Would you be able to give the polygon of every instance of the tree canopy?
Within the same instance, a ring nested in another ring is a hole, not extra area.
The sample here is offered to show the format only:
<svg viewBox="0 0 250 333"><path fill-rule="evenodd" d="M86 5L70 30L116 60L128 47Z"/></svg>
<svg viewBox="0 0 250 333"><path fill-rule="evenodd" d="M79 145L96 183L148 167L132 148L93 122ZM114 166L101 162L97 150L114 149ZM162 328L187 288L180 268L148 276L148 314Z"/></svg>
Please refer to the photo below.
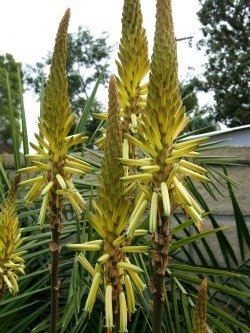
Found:
<svg viewBox="0 0 250 333"><path fill-rule="evenodd" d="M79 26L77 33L68 33L68 50L67 65L68 89L69 96L72 108L76 115L80 116L88 98L88 94L102 72L101 84L106 84L109 75L107 66L106 65L112 48L107 43L107 34L103 33L101 37L97 38L94 37L89 30ZM42 79L47 77L46 76L47 69L51 63L51 54L49 54L39 62L38 62L33 66L28 65L25 70L25 79L27 86L27 88L33 90L36 94L40 93ZM93 131L93 122L89 121L86 126L86 134L90 136ZM93 105L94 112L100 112L101 107L97 100ZM94 127L96 128L100 120L94 120Z"/></svg>
<svg viewBox="0 0 250 333"><path fill-rule="evenodd" d="M250 21L250 9L248 0L225 0L221 1L213 0L199 0L201 7L198 13L199 19L202 25L202 30L204 37L199 44L200 48L204 48L208 59L205 69L204 75L205 81L195 82L200 90L213 92L215 101L214 110L215 119L231 127L248 124L250 123L249 75L250 55L249 51Z"/></svg>
<svg viewBox="0 0 250 333"><path fill-rule="evenodd" d="M193 84L191 80L190 82L182 82L180 86L180 90L183 101L184 106L186 107L186 111L189 116L190 121L186 128L186 132L195 132L199 134L209 132L216 130L218 126L214 120L210 106L203 106L202 109L199 105L198 98Z"/></svg>
<svg viewBox="0 0 250 333"><path fill-rule="evenodd" d="M12 105L13 106L16 123L17 128L19 128L18 121L20 117L20 95L19 91L18 68L18 64L12 55L8 53L4 55L0 55L0 141L5 142L12 137L11 131L10 120L10 112L8 96L8 89L6 73L8 73L9 85L11 97Z"/></svg>

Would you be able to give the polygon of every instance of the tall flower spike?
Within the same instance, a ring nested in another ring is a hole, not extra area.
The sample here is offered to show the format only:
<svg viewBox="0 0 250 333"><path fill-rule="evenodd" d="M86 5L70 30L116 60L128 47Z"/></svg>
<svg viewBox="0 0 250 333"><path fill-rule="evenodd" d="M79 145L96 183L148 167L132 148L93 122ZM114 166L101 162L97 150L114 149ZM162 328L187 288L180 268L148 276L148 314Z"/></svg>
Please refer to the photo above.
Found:
<svg viewBox="0 0 250 333"><path fill-rule="evenodd" d="M124 185L120 181L120 179L123 175L123 168L118 158L122 156L122 136L120 119L119 114L119 106L117 92L116 81L115 76L111 76L109 86L109 102L108 127L104 151L104 155L99 179L98 196L98 203L107 221L112 219L114 208L118 206L121 199L121 194L124 189Z"/></svg>
<svg viewBox="0 0 250 333"><path fill-rule="evenodd" d="M25 239L21 237L21 231L20 231L18 218L16 212L16 207L17 187L21 177L16 177L13 182L12 187L9 194L6 199L3 203L0 208L0 300L2 299L5 288L8 288L11 293L15 295L19 290L17 281L18 279L18 273L24 274L24 261L21 256L27 251L20 251L19 249Z"/></svg>
<svg viewBox="0 0 250 333"><path fill-rule="evenodd" d="M207 291L207 279L204 279L202 282L199 290L197 302L195 307L194 320L194 328L192 332L195 333L207 333L209 332L207 327L206 320L206 311Z"/></svg>
<svg viewBox="0 0 250 333"><path fill-rule="evenodd" d="M89 212L89 221L103 240L97 240L81 244L68 244L67 247L73 250L79 251L86 250L93 250L98 251L101 247L102 253L97 262L95 269L81 254L77 258L84 268L88 270L93 277L92 285L87 300L85 307L85 311L90 313L97 296L97 290L101 284L101 280L104 281L105 295L105 312L107 332L112 333L114 323L120 323L119 332L127 332L127 320L135 310L135 302L134 291L132 284L141 292L145 287L138 274L142 273L142 269L130 262L127 256L129 252L139 253L149 251L149 246L130 246L133 237L137 232L136 228L142 215L147 207L147 201L144 195L140 194L134 206L130 198L124 195L125 184L120 180L124 173L123 167L119 159L122 154L122 135L119 111L120 111L115 76L112 76L109 85L109 109L104 154L99 179L98 195L97 202L93 203L94 212ZM139 233L145 233L145 230L139 230ZM115 320L118 315L119 319Z"/></svg>
<svg viewBox="0 0 250 333"><path fill-rule="evenodd" d="M120 61L116 61L119 75L117 82L120 104L123 111L122 115L124 116L123 125L123 129L126 133L130 128L132 132L136 132L137 122L137 118L145 105L145 96L147 92L147 84L142 85L142 82L149 70L148 49L146 33L142 25L142 16L140 2L139 0L125 0L123 5L122 24L122 36L120 41L118 57Z"/></svg>
<svg viewBox="0 0 250 333"><path fill-rule="evenodd" d="M57 206L61 206L62 198L66 199L72 206L76 213L79 214L83 211L84 202L81 196L75 188L71 179L73 174L82 175L91 171L91 166L82 160L67 154L71 146L83 143L86 139L83 133L72 135L68 135L76 119L71 110L68 94L68 85L66 71L67 43L67 32L70 15L70 11L68 8L59 26L54 49L49 77L45 90L43 118L39 118L38 126L41 134L36 134L37 144L30 143L32 147L38 154L26 156L31 160L32 167L20 169L19 172L40 172L39 176L28 181L21 182L20 185L26 186L27 185L32 186L25 198L28 204L32 202L42 193L43 201L41 211L38 222L43 225L47 209L52 201L57 202Z"/></svg>
<svg viewBox="0 0 250 333"><path fill-rule="evenodd" d="M59 292L59 282L58 275L60 246L59 244L62 221L63 198L68 201L78 216L84 209L84 200L73 184L72 175L83 175L87 172L92 171L90 165L82 160L68 155L69 147L85 142L86 138L82 133L73 135L69 135L70 130L75 121L75 116L71 112L70 104L68 94L68 87L66 71L67 43L67 32L70 15L69 8L65 13L58 28L49 76L45 91L43 118L39 119L39 135L36 134L37 144L30 144L37 153L36 155L29 155L32 166L18 171L23 172L39 172L38 176L32 179L26 180L21 183L22 186L33 185L25 198L28 204L32 202L42 193L43 199L38 222L43 225L45 218L47 209L50 208L50 225L52 233L52 241L49 247L52 254L51 277L51 327L50 331L53 333L57 331L58 302Z"/></svg>
<svg viewBox="0 0 250 333"><path fill-rule="evenodd" d="M171 6L171 0L156 0L156 25L152 58L150 65L150 71L146 106L141 118L140 130L136 138L132 135L124 134L129 142L135 144L149 158L148 165L143 164L140 168L142 174L122 177L122 181L133 183L135 177L148 181L148 192L150 192L151 200L149 227L153 235L154 249L152 261L154 269L154 278L152 282L155 292L153 296L153 332L161 332L161 319L163 308L164 278L169 259L168 253L171 240L171 233L170 224L173 213L180 206L199 229L201 229L203 212L187 188L185 180L188 177L205 182L210 180L204 175L207 171L196 163L194 159L200 154L196 152L197 147L207 139L201 138L191 140L179 141L178 137L188 123L188 118L186 117L179 90L176 44L174 33ZM122 159L125 166L129 160L130 165L139 166L139 159ZM193 161L186 161L191 157Z"/></svg>

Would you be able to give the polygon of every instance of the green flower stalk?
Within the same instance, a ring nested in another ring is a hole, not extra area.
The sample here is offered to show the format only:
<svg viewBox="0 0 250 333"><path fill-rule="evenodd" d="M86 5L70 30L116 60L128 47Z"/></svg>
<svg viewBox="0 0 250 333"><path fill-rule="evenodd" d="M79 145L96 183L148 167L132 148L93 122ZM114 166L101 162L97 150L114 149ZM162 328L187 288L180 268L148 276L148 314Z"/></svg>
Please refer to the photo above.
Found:
<svg viewBox="0 0 250 333"><path fill-rule="evenodd" d="M147 91L147 83L142 83L149 70L148 47L146 32L142 25L142 14L139 0L125 0L123 5L122 24L122 36L120 41L118 57L120 61L116 61L118 72L117 84L118 88L120 105L122 109L122 113L123 119L122 124L124 133L130 131L135 134L137 130L137 117L139 117L145 104L145 98Z"/></svg>
<svg viewBox="0 0 250 333"><path fill-rule="evenodd" d="M16 213L16 201L18 184L20 180L20 177L16 177L13 183L10 191L7 197L0 207L0 301L3 297L3 295L6 288L14 295L19 291L17 280L18 280L18 273L24 274L24 261L22 257L27 251L20 251L19 249L22 244L24 240L21 235L21 231L19 225L18 217Z"/></svg>
<svg viewBox="0 0 250 333"><path fill-rule="evenodd" d="M147 91L147 83L145 80L149 70L148 47L146 32L142 24L142 14L139 0L125 0L123 5L122 22L122 35L120 40L117 64L118 74L116 78L117 83L120 107L120 113L123 133L127 133L136 134L138 130L138 120L141 116L145 103ZM129 144L126 138L123 137L123 158L135 157L135 145L131 143ZM104 145L106 131L104 129L104 134L102 138L98 139L96 143L102 149ZM130 168L132 172L134 170Z"/></svg>
<svg viewBox="0 0 250 333"><path fill-rule="evenodd" d="M81 244L68 244L67 247L73 250L80 251L90 250L99 251L103 251L94 268L82 254L78 255L77 258L82 265L93 277L92 285L85 306L85 311L91 313L96 300L99 287L104 283L105 305L105 312L107 332L113 332L113 327L116 326L115 331L123 332L127 332L127 321L135 311L135 303L134 290L136 287L141 293L145 286L139 275L142 271L142 269L131 263L128 257L129 253L148 252L149 246L131 246L132 236L146 234L145 230L137 229L138 224L148 205L145 193L139 193L134 204L130 197L125 195L126 191L126 187L120 179L124 174L124 170L122 165L118 158L122 155L122 134L120 116L119 114L120 110L115 76L112 76L109 85L109 109L107 125L107 133L105 143L104 155L99 178L98 196L97 201L93 203L94 211L90 211L88 217L90 223L100 236L100 239Z"/></svg>
<svg viewBox="0 0 250 333"><path fill-rule="evenodd" d="M153 296L153 332L161 333L161 328L164 297L164 279L169 259L169 249L171 241L171 231L170 224L174 211L180 207L191 218L198 229L202 229L203 211L193 197L186 186L185 178L189 177L199 181L206 182L210 180L205 176L207 170L197 164L196 159L200 154L196 151L198 146L204 142L207 138L201 138L190 140L181 141L177 138L187 125L188 121L181 98L179 90L176 44L173 27L171 4L171 0L157 0L156 17L156 26L152 58L151 62L146 106L141 118L138 132L136 138L128 133L124 135L129 142L134 144L146 155L141 164L138 159L122 160L126 166L129 161L130 166L140 167L141 173L121 178L122 180L131 182L131 187L135 180L146 182L151 199L149 224L149 228L152 233L154 247L153 251L152 260L154 275L152 282Z"/></svg>
<svg viewBox="0 0 250 333"><path fill-rule="evenodd" d="M52 233L52 241L50 245L50 250L52 254L51 283L51 305L52 309L51 332L56 332L58 306L59 284L58 276L59 256L60 248L59 241L62 224L62 218L63 200L68 201L78 216L83 211L84 205L84 200L74 186L72 179L72 175L85 175L85 173L90 172L91 168L89 164L68 154L70 147L84 142L86 138L83 133L72 135L68 135L76 119L71 110L68 94L68 85L66 73L67 41L67 31L70 15L69 8L62 19L58 29L49 77L45 90L43 118L40 118L38 126L41 134L36 134L37 144L30 143L37 154L27 156L31 161L32 166L18 170L21 172L33 172L37 173L37 177L22 181L21 186L32 186L25 198L27 203L32 203L41 193L43 198L41 209L38 222L42 225L44 224L47 209L49 208L50 212L50 225Z"/></svg>

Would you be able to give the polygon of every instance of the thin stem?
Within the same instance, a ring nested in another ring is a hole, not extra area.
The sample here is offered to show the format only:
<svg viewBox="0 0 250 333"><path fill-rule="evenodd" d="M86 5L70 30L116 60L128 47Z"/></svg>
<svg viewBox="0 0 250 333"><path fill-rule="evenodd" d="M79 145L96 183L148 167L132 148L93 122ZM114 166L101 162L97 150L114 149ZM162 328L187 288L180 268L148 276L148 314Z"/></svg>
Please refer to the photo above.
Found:
<svg viewBox="0 0 250 333"><path fill-rule="evenodd" d="M1 274L0 279L0 303L3 298L4 293L4 289L3 278Z"/></svg>
<svg viewBox="0 0 250 333"><path fill-rule="evenodd" d="M58 276L59 262L60 246L59 242L60 238L61 220L62 219L61 214L61 204L58 204L58 208L55 203L58 202L58 196L54 195L51 202L50 218L52 235L52 243L49 245L52 257L51 274L51 333L56 333L57 331L58 308L59 288L59 281Z"/></svg>
<svg viewBox="0 0 250 333"><path fill-rule="evenodd" d="M153 258L153 266L154 270L153 281L153 303L152 326L152 333L162 333L162 327L164 304L166 295L164 286L165 280L166 269L168 265L169 259L169 248L171 239L170 232L170 218L162 217L162 226L158 227L158 234L154 236L154 246L155 254Z"/></svg>
<svg viewBox="0 0 250 333"><path fill-rule="evenodd" d="M162 321L164 306L164 286L165 276L163 276L159 275L158 271L159 271L161 267L160 263L156 263L154 267L154 274L153 281L154 287L153 302L153 306L152 327L152 333L161 333Z"/></svg>

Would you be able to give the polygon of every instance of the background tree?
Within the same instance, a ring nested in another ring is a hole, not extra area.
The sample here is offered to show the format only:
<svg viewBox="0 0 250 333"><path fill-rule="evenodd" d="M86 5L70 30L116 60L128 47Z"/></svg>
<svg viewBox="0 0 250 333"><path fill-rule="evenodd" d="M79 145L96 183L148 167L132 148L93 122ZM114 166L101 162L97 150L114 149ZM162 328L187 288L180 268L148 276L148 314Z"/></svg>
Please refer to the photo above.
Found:
<svg viewBox="0 0 250 333"><path fill-rule="evenodd" d="M249 77L249 73L250 55L249 51L250 21L250 9L248 0L225 0L221 1L213 0L199 0L201 7L198 13L198 17L202 25L202 30L204 37L199 44L199 48L204 48L208 59L204 74L206 82L196 81L196 84L199 90L214 92L214 98L215 104L213 110L216 120L220 121L230 127L249 124L250 122Z"/></svg>
<svg viewBox="0 0 250 333"><path fill-rule="evenodd" d="M0 55L0 141L5 143L12 137L10 123L10 113L8 97L8 93L6 75L7 70L8 74L10 86L10 91L12 99L12 103L16 120L16 128L20 128L19 124L20 112L20 95L19 91L18 70L18 64L14 58L11 54L6 53L5 55Z"/></svg>
<svg viewBox="0 0 250 333"><path fill-rule="evenodd" d="M77 116L80 116L88 98L88 94L102 72L102 78L100 83L106 85L109 73L106 66L112 47L107 44L107 34L103 33L101 37L95 39L91 34L89 30L79 26L77 33L72 33L68 34L68 46L67 73L69 86L68 91L71 104L72 107ZM51 63L51 54L49 53L46 58L44 58L34 66L27 66L25 70L25 79L27 86L27 88L33 90L36 94L40 93L42 79L45 78L48 68ZM98 125L100 120L95 120L93 129L93 122L89 121L86 127L86 134L90 136ZM93 105L92 108L94 112L101 112L102 106L97 100Z"/></svg>
<svg viewBox="0 0 250 333"><path fill-rule="evenodd" d="M199 134L213 131L219 128L215 121L213 116L211 107L207 106L199 107L198 99L192 80L188 82L182 82L180 89L181 95L183 100L183 104L185 105L187 113L190 119L190 121L186 128L186 132L192 132L197 131L195 132Z"/></svg>

